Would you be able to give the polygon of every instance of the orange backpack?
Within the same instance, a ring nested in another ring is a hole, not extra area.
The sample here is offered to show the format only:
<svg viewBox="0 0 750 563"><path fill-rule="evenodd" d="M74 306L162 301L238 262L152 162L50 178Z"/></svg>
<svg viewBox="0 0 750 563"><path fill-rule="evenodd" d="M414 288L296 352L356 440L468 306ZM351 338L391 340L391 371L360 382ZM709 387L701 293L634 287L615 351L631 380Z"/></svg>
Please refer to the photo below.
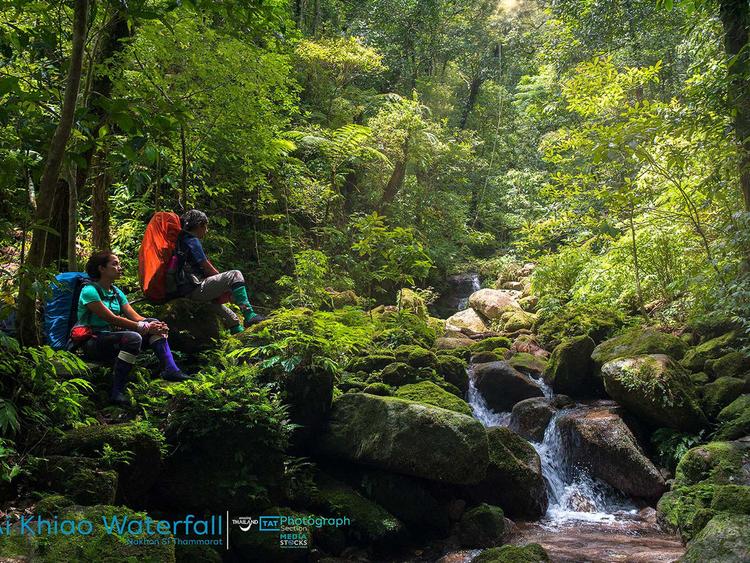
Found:
<svg viewBox="0 0 750 563"><path fill-rule="evenodd" d="M176 270L176 257L174 253L178 236L181 230L181 223L177 214L169 212L156 212L147 226L139 253L139 275L141 287L146 297L150 300L161 303L171 297L168 288L168 270Z"/></svg>

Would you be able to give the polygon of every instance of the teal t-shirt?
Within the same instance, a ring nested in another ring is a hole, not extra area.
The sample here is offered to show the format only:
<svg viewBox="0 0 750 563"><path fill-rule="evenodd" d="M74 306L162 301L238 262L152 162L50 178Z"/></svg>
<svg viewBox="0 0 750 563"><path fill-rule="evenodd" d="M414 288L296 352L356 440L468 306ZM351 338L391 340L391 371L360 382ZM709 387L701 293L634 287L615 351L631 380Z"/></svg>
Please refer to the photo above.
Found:
<svg viewBox="0 0 750 563"><path fill-rule="evenodd" d="M108 329L110 326L108 322L88 310L86 305L93 302L102 301L107 308L115 315L121 316L121 307L129 302L124 293L115 286L111 286L110 291L106 291L95 283L89 283L82 288L78 304L77 315L77 325L90 326L95 330L100 329Z"/></svg>

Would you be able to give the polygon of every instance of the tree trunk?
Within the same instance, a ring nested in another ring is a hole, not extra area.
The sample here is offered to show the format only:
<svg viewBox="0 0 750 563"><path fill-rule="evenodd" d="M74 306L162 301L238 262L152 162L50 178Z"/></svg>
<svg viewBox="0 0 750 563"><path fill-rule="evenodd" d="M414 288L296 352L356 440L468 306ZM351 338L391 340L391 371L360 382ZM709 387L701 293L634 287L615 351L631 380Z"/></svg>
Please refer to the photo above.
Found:
<svg viewBox="0 0 750 563"><path fill-rule="evenodd" d="M106 155L100 154L96 165L98 169L94 181L91 207L92 217L92 243L93 249L98 251L105 250L109 250L111 246L110 231L109 181L109 174L106 166Z"/></svg>
<svg viewBox="0 0 750 563"><path fill-rule="evenodd" d="M43 268L50 264L52 256L47 251L49 237L55 237L48 230L52 216L53 206L60 171L65 153L66 146L71 134L81 79L83 54L87 27L89 0L75 0L74 7L72 45L69 69L60 116L60 120L52 137L40 184L35 217L36 223L27 262L30 269L23 276L20 283L18 315L19 333L22 342L27 345L33 345L39 342L36 326L36 298L32 290L34 280Z"/></svg>
<svg viewBox="0 0 750 563"><path fill-rule="evenodd" d="M745 210L750 212L750 82L747 77L750 70L750 55L748 43L750 24L750 6L747 0L719 0L720 14L725 34L725 49L730 61L728 72L729 82L728 92L729 102L735 111L734 122L735 132L740 149L740 189L744 200Z"/></svg>
<svg viewBox="0 0 750 563"><path fill-rule="evenodd" d="M463 109L459 125L460 130L464 130L466 127L468 119L476 103L481 86L484 81L482 77L482 69L479 69L475 74L470 85L468 97Z"/></svg>
<svg viewBox="0 0 750 563"><path fill-rule="evenodd" d="M638 253L636 237L636 232L633 219L634 211L631 207L629 210L629 223L631 234L631 239L634 267L634 273L636 285L636 289L639 309L644 318L647 318L647 314L643 298L641 283L641 277L638 258Z"/></svg>
<svg viewBox="0 0 750 563"><path fill-rule="evenodd" d="M402 153L396 161L394 169L384 190L381 202L379 207L381 211L388 207L391 204L402 187L405 179L406 171L409 155L409 136L407 135L402 148Z"/></svg>
<svg viewBox="0 0 750 563"><path fill-rule="evenodd" d="M67 224L68 222L67 237L67 271L72 272L78 270L76 242L77 240L78 214L78 197L76 181L77 181L75 167L71 167L69 170L67 185L69 190Z"/></svg>

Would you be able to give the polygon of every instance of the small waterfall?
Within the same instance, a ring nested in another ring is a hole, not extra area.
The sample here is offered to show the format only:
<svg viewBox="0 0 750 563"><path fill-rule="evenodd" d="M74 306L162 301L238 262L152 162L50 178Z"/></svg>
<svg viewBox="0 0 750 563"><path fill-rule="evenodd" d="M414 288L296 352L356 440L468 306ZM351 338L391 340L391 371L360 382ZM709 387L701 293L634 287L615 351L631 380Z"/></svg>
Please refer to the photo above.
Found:
<svg viewBox="0 0 750 563"><path fill-rule="evenodd" d="M474 417L482 423L485 427L508 426L511 414L510 412L505 412L497 413L490 409L486 402L479 391L476 387L474 382L473 365L470 364L467 370L469 377L469 387L467 397L467 401L472 410Z"/></svg>
<svg viewBox="0 0 750 563"><path fill-rule="evenodd" d="M458 310L460 311L465 310L468 306L469 299L470 295L481 289L481 286L478 274L476 273L470 273L472 286L470 293L464 297L460 298L458 302Z"/></svg>
<svg viewBox="0 0 750 563"><path fill-rule="evenodd" d="M532 443L541 459L543 476L546 482L549 501L549 505L546 517L547 525L559 525L572 520L594 522L615 522L619 514L635 514L638 510L629 500L607 484L593 478L580 468L572 467L569 463L558 425L558 419L570 410L564 410L555 414L550 421L541 443Z"/></svg>

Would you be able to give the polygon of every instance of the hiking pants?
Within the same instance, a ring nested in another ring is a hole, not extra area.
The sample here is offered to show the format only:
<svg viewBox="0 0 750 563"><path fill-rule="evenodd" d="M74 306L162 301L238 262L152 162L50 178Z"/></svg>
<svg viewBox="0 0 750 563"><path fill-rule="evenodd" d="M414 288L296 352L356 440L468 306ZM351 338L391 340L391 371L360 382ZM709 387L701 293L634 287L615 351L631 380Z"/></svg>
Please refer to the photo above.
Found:
<svg viewBox="0 0 750 563"><path fill-rule="evenodd" d="M204 279L187 297L193 300L203 302L209 302L210 305L220 317L225 327L230 328L240 323L239 317L230 309L222 304L210 302L220 297L224 294L231 291L232 287L236 285L245 283L242 273L238 270L230 270Z"/></svg>
<svg viewBox="0 0 750 563"><path fill-rule="evenodd" d="M98 362L107 363L114 361L118 356L119 352L123 351L136 356L140 353L143 343L143 338L138 332L125 330L119 330L117 331L105 331L95 332L93 337L88 340L83 344L82 349L84 355L87 359ZM149 317L148 322L158 320ZM149 336L147 343L151 338Z"/></svg>

